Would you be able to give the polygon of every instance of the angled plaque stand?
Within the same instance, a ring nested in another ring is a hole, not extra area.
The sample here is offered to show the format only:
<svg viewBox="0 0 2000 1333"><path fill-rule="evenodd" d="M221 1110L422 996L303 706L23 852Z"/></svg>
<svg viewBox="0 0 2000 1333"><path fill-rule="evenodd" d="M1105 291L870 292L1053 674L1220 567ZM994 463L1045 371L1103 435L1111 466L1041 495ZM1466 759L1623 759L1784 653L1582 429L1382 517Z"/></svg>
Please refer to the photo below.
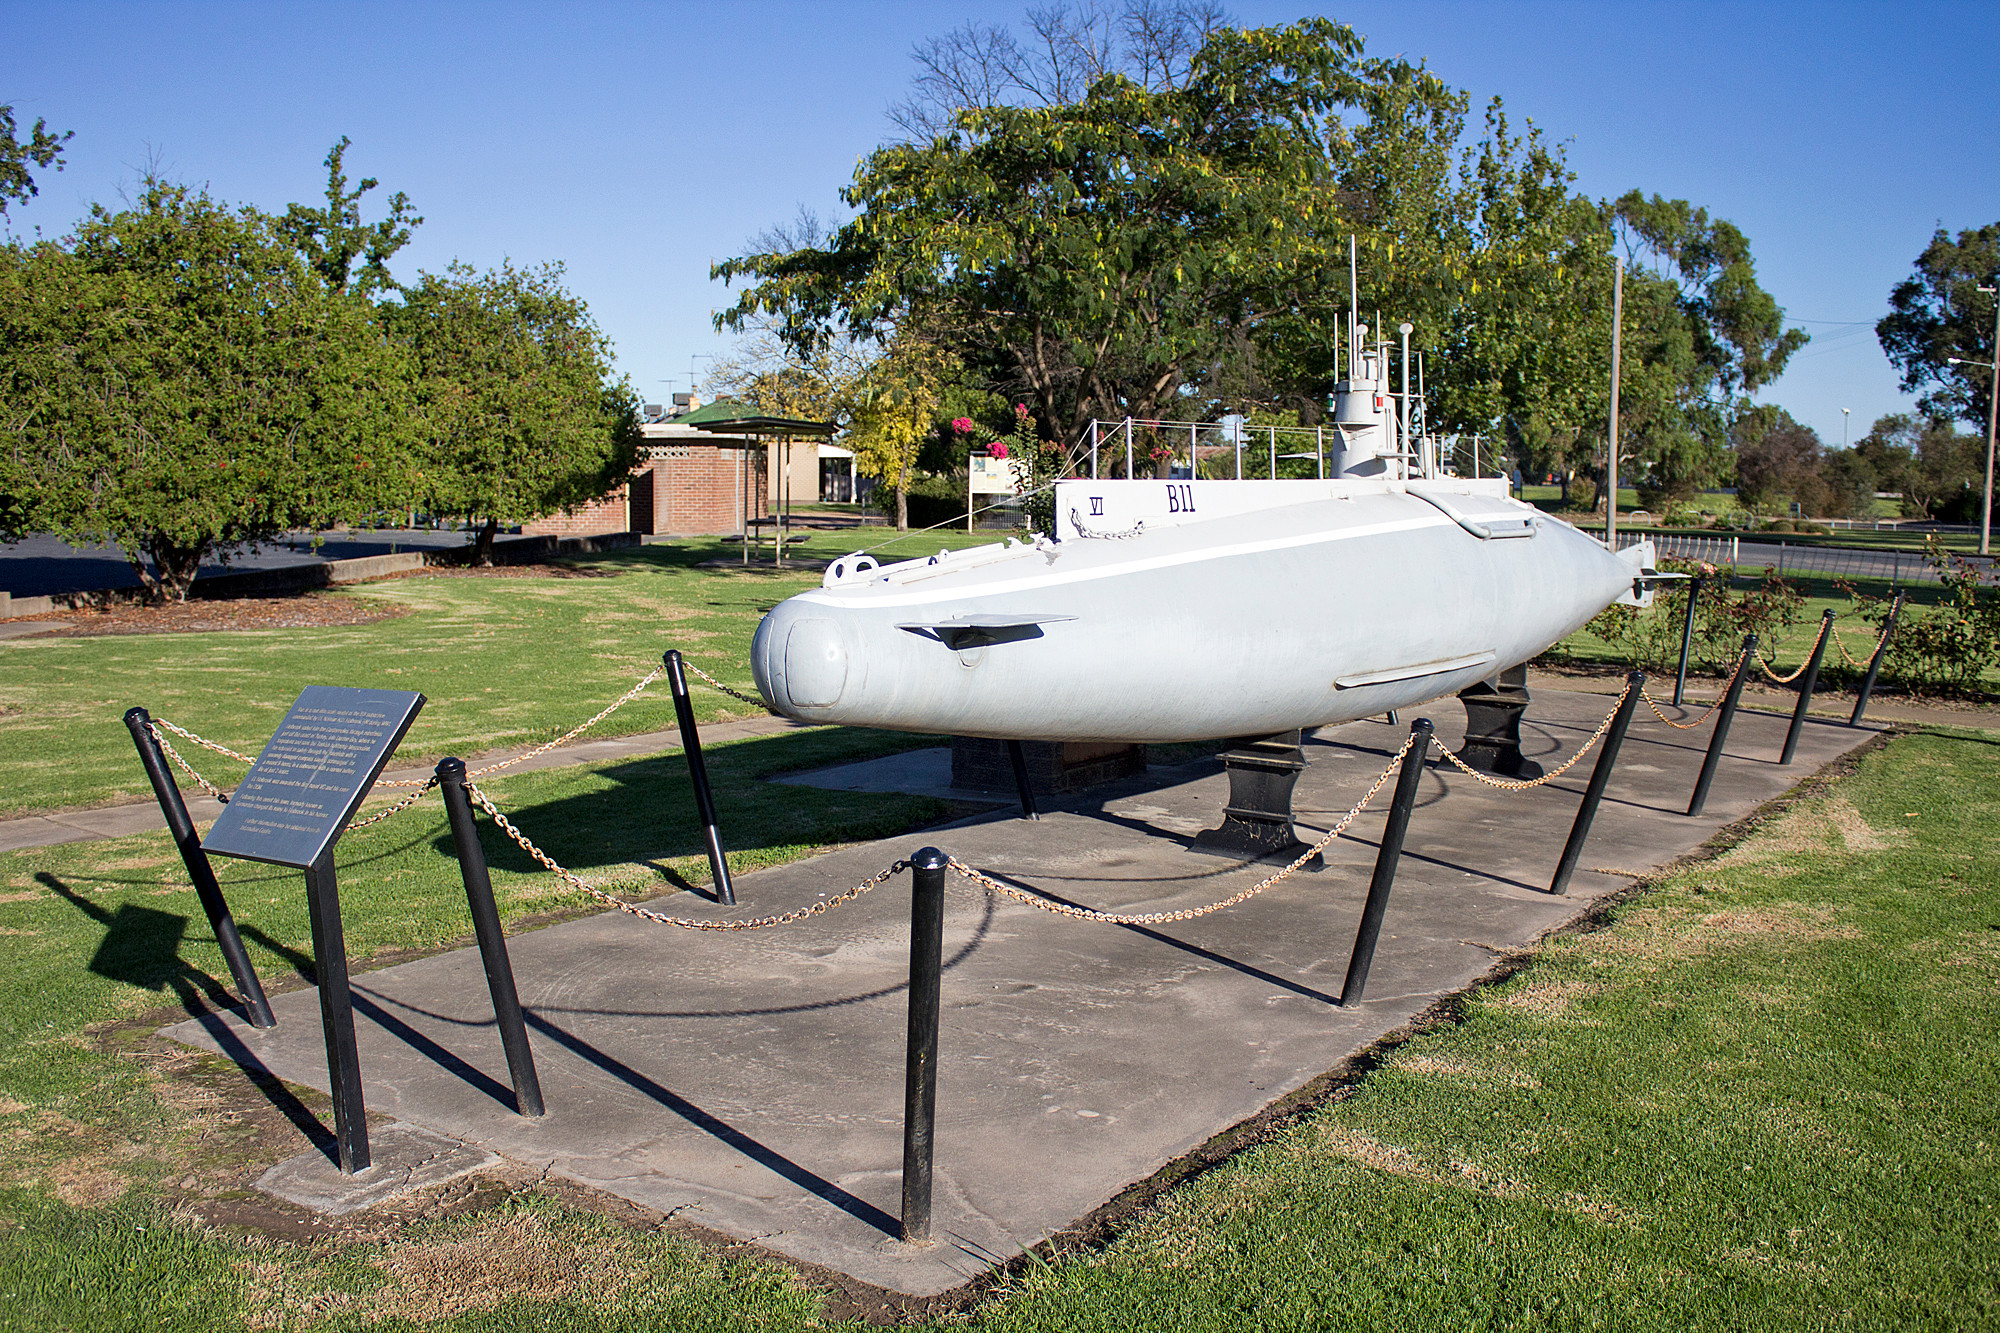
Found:
<svg viewBox="0 0 2000 1333"><path fill-rule="evenodd" d="M305 871L318 984L334 1107L338 1162L342 1173L354 1174L370 1163L334 861L334 846L426 700L415 692L312 686L302 692L201 844L204 852L298 868Z"/></svg>

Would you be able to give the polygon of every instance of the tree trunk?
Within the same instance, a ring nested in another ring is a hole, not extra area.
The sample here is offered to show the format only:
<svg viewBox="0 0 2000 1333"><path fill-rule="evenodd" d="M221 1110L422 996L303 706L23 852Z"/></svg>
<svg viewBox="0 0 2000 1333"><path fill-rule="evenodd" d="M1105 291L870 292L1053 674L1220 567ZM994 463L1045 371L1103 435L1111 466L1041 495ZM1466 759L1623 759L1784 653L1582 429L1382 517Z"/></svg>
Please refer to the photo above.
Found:
<svg viewBox="0 0 2000 1333"><path fill-rule="evenodd" d="M907 495L907 483L910 469L906 464L898 474L895 488L897 505L897 528L899 532L907 532L909 525Z"/></svg>
<svg viewBox="0 0 2000 1333"><path fill-rule="evenodd" d="M491 567L493 563L493 548L498 525L497 519L488 518L479 529L471 555L470 563L476 567Z"/></svg>
<svg viewBox="0 0 2000 1333"><path fill-rule="evenodd" d="M127 549L128 562L139 576L149 605L159 606L169 602L184 602L210 544L204 540L189 546L182 546L157 533L145 539L139 554Z"/></svg>

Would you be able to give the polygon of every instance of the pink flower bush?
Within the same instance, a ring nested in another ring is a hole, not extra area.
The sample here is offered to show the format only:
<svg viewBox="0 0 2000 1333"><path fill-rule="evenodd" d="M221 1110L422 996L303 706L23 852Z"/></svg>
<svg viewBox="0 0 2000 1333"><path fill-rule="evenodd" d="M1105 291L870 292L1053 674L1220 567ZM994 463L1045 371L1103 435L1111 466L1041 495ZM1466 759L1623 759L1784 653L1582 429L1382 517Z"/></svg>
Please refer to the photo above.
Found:
<svg viewBox="0 0 2000 1333"><path fill-rule="evenodd" d="M995 441L987 447L987 452L992 458L1004 460L1010 455L1006 444L1000 441Z"/></svg>
<svg viewBox="0 0 2000 1333"><path fill-rule="evenodd" d="M974 428L974 422L968 417L961 416L951 421L951 428L954 433L961 435L970 434Z"/></svg>

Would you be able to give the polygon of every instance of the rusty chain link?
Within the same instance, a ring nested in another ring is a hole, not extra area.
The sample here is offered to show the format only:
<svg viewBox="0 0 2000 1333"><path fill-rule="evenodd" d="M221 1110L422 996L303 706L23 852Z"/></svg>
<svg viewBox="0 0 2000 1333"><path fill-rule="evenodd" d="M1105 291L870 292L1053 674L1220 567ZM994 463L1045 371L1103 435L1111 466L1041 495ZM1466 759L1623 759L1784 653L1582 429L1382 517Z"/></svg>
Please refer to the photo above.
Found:
<svg viewBox="0 0 2000 1333"><path fill-rule="evenodd" d="M1724 689L1700 716L1691 722L1681 723L1669 718L1649 692L1641 689L1642 696L1659 720L1676 729L1691 730L1700 727L1721 705L1726 697L1728 687L1742 671L1745 664L1740 656L1736 669L1725 682Z"/></svg>
<svg viewBox="0 0 2000 1333"><path fill-rule="evenodd" d="M149 725L155 740L166 755L189 775L207 793L222 803L227 804L230 796L208 780L186 760L161 732L163 726L206 747L247 763L255 762L158 719L152 719Z"/></svg>
<svg viewBox="0 0 2000 1333"><path fill-rule="evenodd" d="M1788 684L1800 677L1812 660L1812 653L1819 648L1831 627L1832 622L1823 618L1820 634L1816 637L1806 659L1789 675L1779 676L1763 656L1761 649L1755 651L1755 656L1758 666L1774 684Z"/></svg>
<svg viewBox="0 0 2000 1333"><path fill-rule="evenodd" d="M1112 913L1060 903L1020 889L978 871L954 858L948 858L947 864L960 875L1000 895L1053 914L1110 924L1147 925L1184 921L1204 916L1236 905L1286 880L1339 836L1384 786L1415 742L1416 734L1412 731L1359 801L1323 836L1288 865L1232 897L1201 907L1143 914Z"/></svg>
<svg viewBox="0 0 2000 1333"><path fill-rule="evenodd" d="M1532 789L1549 783L1560 777L1584 757L1607 733L1618 711L1634 686L1629 676L1613 706L1590 737L1559 767L1533 780L1517 780L1497 778L1475 769L1433 735L1432 742L1443 756L1456 767L1483 784L1503 790L1516 791Z"/></svg>
<svg viewBox="0 0 2000 1333"><path fill-rule="evenodd" d="M1836 648L1849 666L1858 669L1864 669L1867 663L1854 657L1847 648L1836 625L1833 630L1833 637ZM1873 655L1880 650L1887 637L1888 632L1886 628L1878 637L1876 644L1868 650L1868 657L1872 660Z"/></svg>
<svg viewBox="0 0 2000 1333"><path fill-rule="evenodd" d="M741 920L708 920L673 917L628 902L587 883L555 861L513 824L473 782L464 783L468 795L526 852L570 886L618 910L652 922L690 930L741 931L766 928L800 921L853 901L909 867L909 861L899 861L836 897L821 900L809 906L777 915Z"/></svg>
<svg viewBox="0 0 2000 1333"><path fill-rule="evenodd" d="M721 682L682 657L682 664L688 671L715 689L735 699L762 709L774 716L783 716L775 711L761 698L749 695Z"/></svg>

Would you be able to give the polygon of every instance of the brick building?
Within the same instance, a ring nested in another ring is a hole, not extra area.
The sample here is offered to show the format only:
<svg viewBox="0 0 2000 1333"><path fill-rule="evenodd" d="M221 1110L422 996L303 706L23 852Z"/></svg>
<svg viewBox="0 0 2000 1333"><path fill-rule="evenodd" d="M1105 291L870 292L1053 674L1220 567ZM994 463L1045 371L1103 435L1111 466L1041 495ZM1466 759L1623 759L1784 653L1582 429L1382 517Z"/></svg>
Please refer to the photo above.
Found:
<svg viewBox="0 0 2000 1333"><path fill-rule="evenodd" d="M558 513L523 525L524 534L574 536L621 532L680 536L741 534L746 522L769 515L774 450L748 434L701 429L754 415L745 405L724 401L700 407L690 400L687 410L669 417L650 407L641 428L646 440L632 480L608 497L569 514Z"/></svg>

